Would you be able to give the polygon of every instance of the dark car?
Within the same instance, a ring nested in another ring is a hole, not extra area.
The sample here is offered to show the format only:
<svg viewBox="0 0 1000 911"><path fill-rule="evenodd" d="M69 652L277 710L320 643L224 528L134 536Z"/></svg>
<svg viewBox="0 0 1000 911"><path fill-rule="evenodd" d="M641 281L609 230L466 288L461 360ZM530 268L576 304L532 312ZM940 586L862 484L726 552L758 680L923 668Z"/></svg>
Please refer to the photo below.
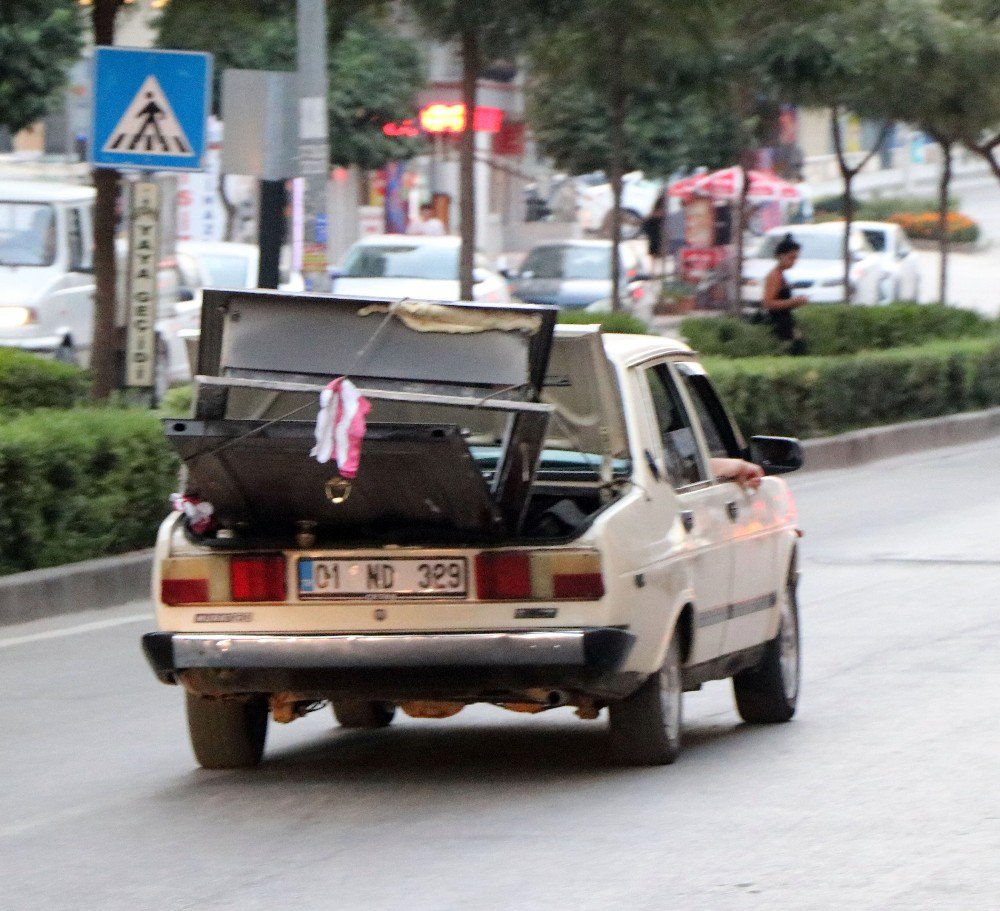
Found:
<svg viewBox="0 0 1000 911"><path fill-rule="evenodd" d="M534 247L528 254L517 273L510 275L511 295L527 303L558 306L567 309L582 309L611 297L611 242L602 240L580 240L544 244ZM619 250L622 289L634 305L641 304L645 297L644 283L649 277L643 273L637 254L628 245L620 245Z"/></svg>

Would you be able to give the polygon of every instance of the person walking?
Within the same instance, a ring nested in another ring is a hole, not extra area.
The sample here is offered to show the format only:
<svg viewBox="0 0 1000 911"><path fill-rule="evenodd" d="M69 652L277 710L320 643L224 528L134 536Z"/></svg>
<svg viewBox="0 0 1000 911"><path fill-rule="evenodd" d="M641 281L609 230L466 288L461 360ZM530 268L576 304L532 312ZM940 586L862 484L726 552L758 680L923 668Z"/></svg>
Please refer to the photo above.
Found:
<svg viewBox="0 0 1000 911"><path fill-rule="evenodd" d="M766 319L773 333L783 344L788 354L795 355L805 354L806 346L800 330L796 325L792 311L806 304L809 300L803 296L793 296L784 272L793 267L797 260L801 246L796 242L791 234L787 234L778 243L775 248L776 265L769 271L764 281L762 304Z"/></svg>
<svg viewBox="0 0 1000 911"><path fill-rule="evenodd" d="M419 218L410 224L407 233L413 235L442 236L446 234L444 223L436 216L434 206L429 203L423 203L419 209Z"/></svg>
<svg viewBox="0 0 1000 911"><path fill-rule="evenodd" d="M651 274L655 277L662 277L664 273L664 246L663 242L664 224L667 212L663 197L659 196L650 214L642 221L641 230L647 239L649 256L651 261Z"/></svg>

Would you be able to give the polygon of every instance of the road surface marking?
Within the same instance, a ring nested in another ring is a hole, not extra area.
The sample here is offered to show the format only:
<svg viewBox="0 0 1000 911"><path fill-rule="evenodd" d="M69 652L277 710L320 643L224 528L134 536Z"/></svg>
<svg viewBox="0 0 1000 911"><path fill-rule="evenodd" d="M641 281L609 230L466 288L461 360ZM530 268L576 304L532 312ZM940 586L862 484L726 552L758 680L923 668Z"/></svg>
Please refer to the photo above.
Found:
<svg viewBox="0 0 1000 911"><path fill-rule="evenodd" d="M0 638L0 649L54 639L141 622L153 622L153 617L149 614L138 614L118 618L95 621L70 627L62 628L16 637Z"/></svg>

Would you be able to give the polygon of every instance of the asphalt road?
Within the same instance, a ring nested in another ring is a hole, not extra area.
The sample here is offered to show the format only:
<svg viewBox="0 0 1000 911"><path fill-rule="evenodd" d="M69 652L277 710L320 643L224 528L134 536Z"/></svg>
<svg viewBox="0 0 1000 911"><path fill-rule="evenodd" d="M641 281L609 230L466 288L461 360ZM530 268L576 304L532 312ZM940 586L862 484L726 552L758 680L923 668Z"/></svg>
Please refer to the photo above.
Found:
<svg viewBox="0 0 1000 911"><path fill-rule="evenodd" d="M686 698L686 751L674 767L636 770L610 767L602 722L581 722L565 710L528 718L481 706L444 722L404 720L383 733L348 733L335 730L326 711L272 732L264 765L254 772L212 773L196 769L187 747L180 692L154 682L138 652L147 604L4 629L0 642L0 770L0 906L4 911L230 909L407 909L631 909L638 911L761 909L996 909L1000 907L1000 739L995 715L1000 692L997 529L999 440L854 469L793 477L806 536L803 541L804 694L796 721L776 728L740 724L726 683L713 684Z"/></svg>

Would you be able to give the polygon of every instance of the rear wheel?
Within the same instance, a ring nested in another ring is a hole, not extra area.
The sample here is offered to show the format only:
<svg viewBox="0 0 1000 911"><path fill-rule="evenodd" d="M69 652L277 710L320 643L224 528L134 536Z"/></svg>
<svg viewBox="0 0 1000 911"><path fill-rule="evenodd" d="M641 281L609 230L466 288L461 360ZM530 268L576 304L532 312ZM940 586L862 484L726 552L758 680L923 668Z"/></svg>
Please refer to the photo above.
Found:
<svg viewBox="0 0 1000 911"><path fill-rule="evenodd" d="M53 358L57 361L75 366L79 366L79 358L73 342L71 338L67 336L53 354Z"/></svg>
<svg viewBox="0 0 1000 911"><path fill-rule="evenodd" d="M374 701L352 700L332 702L333 714L341 727L356 729L375 729L388 726L394 718L395 708L393 704Z"/></svg>
<svg viewBox="0 0 1000 911"><path fill-rule="evenodd" d="M187 693L187 716L190 739L195 756L199 764L205 769L227 769L251 767L259 763L263 753L268 721L268 702L262 697L217 699L199 696Z"/></svg>
<svg viewBox="0 0 1000 911"><path fill-rule="evenodd" d="M743 720L753 723L782 723L791 720L796 710L800 679L799 631L795 582L793 577L788 582L782 604L778 634L768 645L764 657L758 665L733 677L733 688L738 711Z"/></svg>
<svg viewBox="0 0 1000 911"><path fill-rule="evenodd" d="M660 670L649 677L638 690L628 697L610 704L609 709L612 750L619 762L631 765L659 765L672 764L679 754L681 742L682 706L682 688L680 646L676 633L671 642L663 665Z"/></svg>

